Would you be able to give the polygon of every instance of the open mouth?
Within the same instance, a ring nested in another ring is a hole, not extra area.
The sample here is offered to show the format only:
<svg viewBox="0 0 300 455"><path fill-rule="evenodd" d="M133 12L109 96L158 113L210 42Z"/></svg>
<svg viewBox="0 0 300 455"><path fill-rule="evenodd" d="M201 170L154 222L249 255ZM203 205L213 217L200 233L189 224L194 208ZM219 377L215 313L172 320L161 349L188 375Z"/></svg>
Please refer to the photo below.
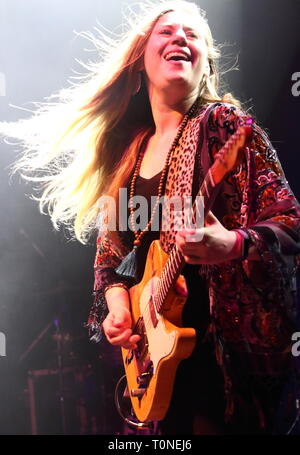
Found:
<svg viewBox="0 0 300 455"><path fill-rule="evenodd" d="M165 60L168 61L182 61L189 62L191 61L191 57L188 54L179 52L168 52L164 57Z"/></svg>

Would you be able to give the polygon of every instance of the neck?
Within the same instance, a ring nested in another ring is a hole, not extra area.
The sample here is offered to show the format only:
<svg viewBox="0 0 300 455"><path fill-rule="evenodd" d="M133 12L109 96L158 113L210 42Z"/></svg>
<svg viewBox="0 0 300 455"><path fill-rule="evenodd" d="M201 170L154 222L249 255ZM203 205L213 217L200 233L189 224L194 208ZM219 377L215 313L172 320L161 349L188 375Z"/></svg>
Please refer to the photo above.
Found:
<svg viewBox="0 0 300 455"><path fill-rule="evenodd" d="M181 123L183 117L189 110L196 100L198 94L190 94L186 97L179 100L174 97L172 98L169 93L163 92L158 93L153 90L149 95L149 96L155 127L155 136L160 137L165 136L175 131Z"/></svg>

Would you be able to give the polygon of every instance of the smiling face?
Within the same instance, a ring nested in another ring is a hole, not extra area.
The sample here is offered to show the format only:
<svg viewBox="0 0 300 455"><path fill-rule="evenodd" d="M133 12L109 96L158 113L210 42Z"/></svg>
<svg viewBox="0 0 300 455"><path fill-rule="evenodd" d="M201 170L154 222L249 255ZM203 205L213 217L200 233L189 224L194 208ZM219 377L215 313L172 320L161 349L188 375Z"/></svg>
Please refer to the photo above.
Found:
<svg viewBox="0 0 300 455"><path fill-rule="evenodd" d="M190 14L176 11L165 14L158 20L153 29L145 49L144 58L144 66L149 94L154 90L164 90L172 88L183 91L187 94L198 91L203 75L209 75L208 51L205 39L204 27L200 17L195 17Z"/></svg>

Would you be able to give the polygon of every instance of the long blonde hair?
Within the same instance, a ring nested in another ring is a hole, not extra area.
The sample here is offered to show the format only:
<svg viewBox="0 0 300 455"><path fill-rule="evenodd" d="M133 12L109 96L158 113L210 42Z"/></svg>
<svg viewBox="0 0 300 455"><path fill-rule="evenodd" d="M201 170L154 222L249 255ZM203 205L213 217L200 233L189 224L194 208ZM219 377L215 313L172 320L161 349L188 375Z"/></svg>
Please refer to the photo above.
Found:
<svg viewBox="0 0 300 455"><path fill-rule="evenodd" d="M25 179L38 183L40 194L34 198L39 201L40 211L47 210L56 229L62 224L79 240L85 243L94 230L98 213L97 201L104 192L117 198L118 189L123 186L133 168L141 141L154 125L146 86L143 82L138 93L134 94L146 44L157 21L165 13L176 10L184 11L200 17L203 23L206 38L211 73L203 85L199 94L202 103L224 101L239 104L230 94L220 97L218 93L219 73L217 63L219 51L215 45L203 11L198 8L196 4L181 0L161 1L149 1L139 4L140 14L132 13L129 18L129 29L118 39L113 39L99 30L99 36L95 37L90 33L81 34L91 41L99 51L101 58L98 62L84 65L88 71L79 81L49 97L45 103L36 104L32 116L14 123L0 123L0 134L16 139L22 154L14 166L14 171L19 171Z"/></svg>

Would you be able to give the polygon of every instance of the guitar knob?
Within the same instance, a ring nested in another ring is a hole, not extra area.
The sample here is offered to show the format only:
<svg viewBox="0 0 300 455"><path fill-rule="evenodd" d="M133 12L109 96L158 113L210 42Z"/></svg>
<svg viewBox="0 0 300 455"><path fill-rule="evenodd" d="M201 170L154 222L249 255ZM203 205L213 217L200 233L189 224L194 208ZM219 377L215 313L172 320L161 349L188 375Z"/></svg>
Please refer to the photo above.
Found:
<svg viewBox="0 0 300 455"><path fill-rule="evenodd" d="M146 390L147 389L132 389L131 392L131 396L134 397L142 397L144 394Z"/></svg>

